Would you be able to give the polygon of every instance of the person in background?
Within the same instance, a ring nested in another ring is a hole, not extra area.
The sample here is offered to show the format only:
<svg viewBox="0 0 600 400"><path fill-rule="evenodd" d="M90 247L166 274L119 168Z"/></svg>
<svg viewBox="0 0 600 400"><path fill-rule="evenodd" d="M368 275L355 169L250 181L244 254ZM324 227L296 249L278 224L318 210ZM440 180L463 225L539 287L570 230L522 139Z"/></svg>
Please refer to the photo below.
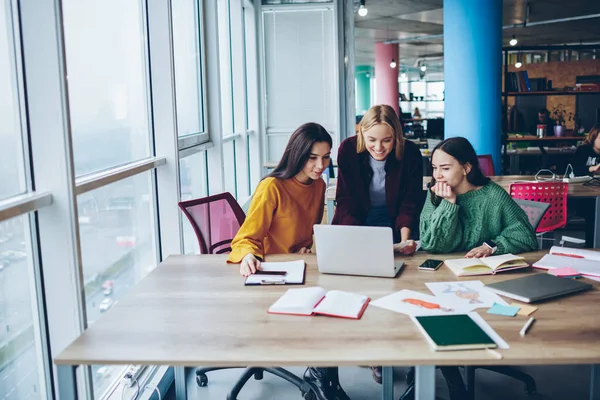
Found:
<svg viewBox="0 0 600 400"><path fill-rule="evenodd" d="M232 242L232 250L228 258L229 263L240 263L240 273L245 277L261 269L261 263L267 254L310 253L313 239L313 225L322 221L326 183L321 178L321 174L329 167L332 142L331 136L320 124L308 123L299 127L291 136L278 165L272 172L260 182L255 191L246 219ZM337 368L318 368L308 367L305 373L305 379L324 400L350 400L339 384Z"/></svg>
<svg viewBox="0 0 600 400"><path fill-rule="evenodd" d="M572 159L571 163L575 176L594 175L600 171L600 124L596 124L591 129L582 145L578 147Z"/></svg>
<svg viewBox="0 0 600 400"><path fill-rule="evenodd" d="M466 258L486 257L495 254L517 253L534 250L538 247L534 230L525 213L502 187L491 181L481 171L475 151L467 139L460 137L453 137L445 140L438 144L432 154L432 162L433 174L428 195L420 219L421 244L424 249L433 253L446 253L466 251Z"/></svg>
<svg viewBox="0 0 600 400"><path fill-rule="evenodd" d="M545 136L554 136L554 131L555 121L549 117L549 111L545 108L540 108L537 113L537 119L535 123L530 127L529 132L535 136L537 135L537 125L546 125L546 131Z"/></svg>

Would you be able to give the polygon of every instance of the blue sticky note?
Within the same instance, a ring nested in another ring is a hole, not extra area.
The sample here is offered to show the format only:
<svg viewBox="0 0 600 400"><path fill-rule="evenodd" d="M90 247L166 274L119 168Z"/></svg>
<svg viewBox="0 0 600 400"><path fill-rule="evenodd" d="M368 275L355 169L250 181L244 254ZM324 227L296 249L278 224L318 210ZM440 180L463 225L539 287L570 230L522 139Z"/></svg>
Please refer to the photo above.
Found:
<svg viewBox="0 0 600 400"><path fill-rule="evenodd" d="M494 303L494 305L488 309L487 313L493 314L513 317L516 315L520 308L519 307L511 306L507 306L496 303Z"/></svg>

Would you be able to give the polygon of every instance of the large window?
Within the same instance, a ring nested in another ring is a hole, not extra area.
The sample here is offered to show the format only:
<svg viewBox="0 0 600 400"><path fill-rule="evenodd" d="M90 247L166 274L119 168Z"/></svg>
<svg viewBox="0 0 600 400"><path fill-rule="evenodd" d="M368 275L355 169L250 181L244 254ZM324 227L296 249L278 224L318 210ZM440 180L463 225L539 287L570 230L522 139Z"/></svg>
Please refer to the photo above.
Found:
<svg viewBox="0 0 600 400"><path fill-rule="evenodd" d="M43 382L40 382L40 368L43 363L39 346L35 339L39 332L39 326L37 312L32 299L35 298L33 266L28 215L0 222L0 398L4 400L33 399L45 398Z"/></svg>
<svg viewBox="0 0 600 400"><path fill-rule="evenodd" d="M84 0L64 0L63 5L71 128L73 140L75 172L79 176L150 156L150 144L147 89L148 85L146 59L144 12L140 1L130 1L108 0L104 1Z"/></svg>
<svg viewBox="0 0 600 400"><path fill-rule="evenodd" d="M15 46L10 1L3 1L0 5L0 89L0 127L0 176L0 200L22 192L26 191L25 180L21 130L21 107L18 94L18 90L17 63L18 58Z"/></svg>
<svg viewBox="0 0 600 400"><path fill-rule="evenodd" d="M173 24L173 39L176 92L178 135L181 137L205 132L202 68L202 45L200 25L200 6L197 0L180 0L172 2Z"/></svg>
<svg viewBox="0 0 600 400"><path fill-rule="evenodd" d="M88 326L92 324L114 305L124 294L155 267L157 263L155 242L154 209L152 192L151 173L144 173L83 194L78 197L79 225ZM97 397L105 392L119 376L122 367L93 366L94 392Z"/></svg>

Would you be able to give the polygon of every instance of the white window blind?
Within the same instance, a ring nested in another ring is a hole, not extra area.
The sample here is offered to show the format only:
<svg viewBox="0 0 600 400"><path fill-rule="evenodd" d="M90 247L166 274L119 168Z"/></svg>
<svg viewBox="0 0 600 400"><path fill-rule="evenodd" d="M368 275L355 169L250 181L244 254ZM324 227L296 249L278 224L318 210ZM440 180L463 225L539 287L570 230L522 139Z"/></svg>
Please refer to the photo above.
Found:
<svg viewBox="0 0 600 400"><path fill-rule="evenodd" d="M338 89L337 78L336 39L334 13L332 6L318 9L275 10L271 9L263 11L265 65L266 103L267 156L270 161L278 161L290 134L300 125L307 122L316 122L321 124L332 134L335 151L339 142Z"/></svg>

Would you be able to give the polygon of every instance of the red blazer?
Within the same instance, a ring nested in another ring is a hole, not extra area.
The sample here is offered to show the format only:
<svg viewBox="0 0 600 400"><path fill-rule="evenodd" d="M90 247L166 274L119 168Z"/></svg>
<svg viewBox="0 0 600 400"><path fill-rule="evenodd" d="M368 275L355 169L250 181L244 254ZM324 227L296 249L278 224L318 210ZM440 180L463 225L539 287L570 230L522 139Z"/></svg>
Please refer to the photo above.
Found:
<svg viewBox="0 0 600 400"><path fill-rule="evenodd" d="M423 169L422 156L417 146L413 142L406 140L402 160L398 161L394 155L394 151L389 155L385 166L386 174L385 186L387 207L390 218L394 223L394 229L399 235L401 227L408 227L414 230L418 227L419 217L423 204L424 194L423 187ZM338 174L336 198L337 205L332 224L343 225L364 225L370 206L370 197L369 188L373 173L369 163L369 152L356 153L357 137L353 136L343 141L338 149Z"/></svg>

